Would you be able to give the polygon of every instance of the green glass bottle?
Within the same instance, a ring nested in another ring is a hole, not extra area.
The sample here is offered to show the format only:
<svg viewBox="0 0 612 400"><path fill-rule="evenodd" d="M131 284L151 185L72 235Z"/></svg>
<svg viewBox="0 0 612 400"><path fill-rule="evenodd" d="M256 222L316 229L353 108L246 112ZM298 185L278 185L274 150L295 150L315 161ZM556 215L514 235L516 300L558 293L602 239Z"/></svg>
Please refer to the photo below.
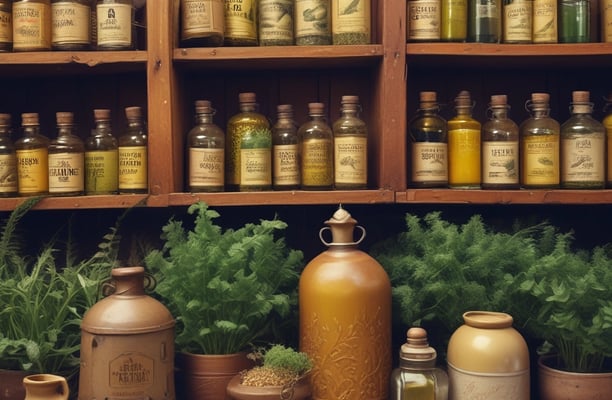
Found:
<svg viewBox="0 0 612 400"><path fill-rule="evenodd" d="M469 0L469 10L468 33L467 41L471 42L494 43L499 43L501 40L502 24L502 0Z"/></svg>
<svg viewBox="0 0 612 400"><path fill-rule="evenodd" d="M590 0L559 0L559 34L558 41L561 43L586 43L590 41L590 29L591 25L590 18Z"/></svg>
<svg viewBox="0 0 612 400"><path fill-rule="evenodd" d="M440 37L441 41L459 42L465 41L467 37L468 17L468 0L441 0L440 27Z"/></svg>

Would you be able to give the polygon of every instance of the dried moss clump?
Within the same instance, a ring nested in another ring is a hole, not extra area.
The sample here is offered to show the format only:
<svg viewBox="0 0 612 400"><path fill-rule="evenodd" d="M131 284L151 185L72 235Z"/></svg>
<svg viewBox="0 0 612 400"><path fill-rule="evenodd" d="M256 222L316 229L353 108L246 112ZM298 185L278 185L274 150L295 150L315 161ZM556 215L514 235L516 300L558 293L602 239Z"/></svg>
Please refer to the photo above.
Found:
<svg viewBox="0 0 612 400"><path fill-rule="evenodd" d="M266 350L258 350L251 354L252 358L264 361L262 365L253 368L245 372L242 377L242 384L250 386L283 386L299 379L301 375L312 369L312 362L306 353L298 352L293 349L277 344Z"/></svg>

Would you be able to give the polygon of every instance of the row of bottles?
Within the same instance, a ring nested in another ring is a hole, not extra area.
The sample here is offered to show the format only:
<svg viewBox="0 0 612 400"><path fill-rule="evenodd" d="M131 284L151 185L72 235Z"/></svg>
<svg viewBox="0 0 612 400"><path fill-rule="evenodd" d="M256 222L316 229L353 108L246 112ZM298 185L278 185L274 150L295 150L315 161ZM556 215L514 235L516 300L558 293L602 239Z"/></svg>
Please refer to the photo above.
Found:
<svg viewBox="0 0 612 400"><path fill-rule="evenodd" d="M298 126L293 117L293 107L287 104L277 105L277 122L272 125L266 117L259 113L255 92L239 93L240 112L229 119L227 123L226 137L222 129L213 122L214 110L208 100L200 100L195 103L196 124L190 131L187 138L188 168L188 190L193 192L283 190L296 190L365 189L367 185L367 125L360 118L359 96L342 96L341 115L331 126L327 123L324 103L309 103L309 120Z"/></svg>
<svg viewBox="0 0 612 400"><path fill-rule="evenodd" d="M550 116L549 93L533 93L525 105L532 115L519 125L509 118L509 108L506 95L492 95L488 111L490 117L482 124L472 116L472 101L469 91L461 91L455 100L455 115L447 121L440 114L435 92L420 92L420 108L409 122L409 148L411 164L409 187L446 187L462 189L504 189L535 188L598 189L612 186L612 160L605 159L612 156L612 114L608 115L602 122L592 117L593 106L588 90L572 92L571 115L562 125Z"/></svg>
<svg viewBox="0 0 612 400"><path fill-rule="evenodd" d="M22 136L13 143L11 136L11 114L0 114L0 197L45 195L68 196L85 194L89 195L127 193L147 193L147 137L141 107L127 107L125 111L128 125L118 139L113 136L109 109L94 109L95 126L90 135L84 142L79 136L74 122L74 115L70 112L56 112L57 136L51 140L41 132L38 113L22 113Z"/></svg>
<svg viewBox="0 0 612 400"><path fill-rule="evenodd" d="M206 0L180 0L181 26L180 33L181 45L187 47L216 46L258 46L317 45L346 45L369 44L371 40L371 0Z"/></svg>
<svg viewBox="0 0 612 400"><path fill-rule="evenodd" d="M408 0L407 9L407 42L424 41L436 41L498 43L563 43L612 42L612 0L592 1L586 0ZM590 9L599 6L599 10Z"/></svg>

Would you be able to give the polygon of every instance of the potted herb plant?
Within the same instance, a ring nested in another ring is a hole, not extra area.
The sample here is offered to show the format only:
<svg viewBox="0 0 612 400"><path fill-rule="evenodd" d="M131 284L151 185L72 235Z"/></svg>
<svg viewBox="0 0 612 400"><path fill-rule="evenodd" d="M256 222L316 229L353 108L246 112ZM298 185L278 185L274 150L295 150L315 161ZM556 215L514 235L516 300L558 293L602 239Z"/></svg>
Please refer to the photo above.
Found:
<svg viewBox="0 0 612 400"><path fill-rule="evenodd" d="M259 340L272 336L297 304L297 288L303 256L301 251L289 249L280 234L287 224L280 220L262 220L258 223L248 223L238 229L223 229L213 221L221 215L200 201L188 207L188 213L196 215L192 229L186 229L181 221L172 218L162 229L163 248L149 252L144 261L159 282L155 290L177 319L176 349L177 385L184 398L223 399L228 381L239 371L253 365L246 357L248 348ZM229 360L234 360L235 366L225 367ZM209 376L199 369L207 369L213 376ZM221 370L212 371L219 366ZM207 366L212 362L214 367Z"/></svg>

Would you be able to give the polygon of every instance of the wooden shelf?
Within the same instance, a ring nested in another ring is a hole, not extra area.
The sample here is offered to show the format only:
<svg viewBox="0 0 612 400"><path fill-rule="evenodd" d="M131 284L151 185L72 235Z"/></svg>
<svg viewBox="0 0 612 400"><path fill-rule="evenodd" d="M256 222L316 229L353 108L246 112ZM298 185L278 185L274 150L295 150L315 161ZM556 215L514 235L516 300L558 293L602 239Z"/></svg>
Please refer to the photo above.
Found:
<svg viewBox="0 0 612 400"><path fill-rule="evenodd" d="M612 203L612 190L496 190L468 190L446 189L409 189L404 192L397 192L396 197L396 203L429 203L452 204L499 204L503 205L528 204L608 204Z"/></svg>

